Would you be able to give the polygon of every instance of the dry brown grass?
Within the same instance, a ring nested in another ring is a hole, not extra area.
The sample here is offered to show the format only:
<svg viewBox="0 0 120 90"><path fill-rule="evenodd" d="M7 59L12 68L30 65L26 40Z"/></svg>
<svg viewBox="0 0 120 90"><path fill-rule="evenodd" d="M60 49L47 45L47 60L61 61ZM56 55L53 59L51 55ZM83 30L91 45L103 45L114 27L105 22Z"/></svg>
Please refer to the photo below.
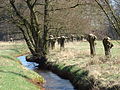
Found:
<svg viewBox="0 0 120 90"><path fill-rule="evenodd" d="M24 44L26 43L24 41L20 41L10 42L6 42L0 41L0 50L8 49L12 47L12 46Z"/></svg>
<svg viewBox="0 0 120 90"><path fill-rule="evenodd" d="M96 51L97 55L93 58L89 55L89 44L86 42L77 42L71 43L71 42L66 44L65 47L65 49L61 51L60 50L58 44L55 49L56 50L51 50L49 57L50 61L55 62L59 64L60 63L64 64L66 66L72 65L76 65L78 67L89 71L89 76L93 76L96 79L101 81L104 86L110 86L116 84L120 84L120 67L119 69L120 63L120 45L114 41L113 40L114 46L114 48L112 50L112 57L110 58L106 58L104 55L103 47L101 41L97 41Z"/></svg>

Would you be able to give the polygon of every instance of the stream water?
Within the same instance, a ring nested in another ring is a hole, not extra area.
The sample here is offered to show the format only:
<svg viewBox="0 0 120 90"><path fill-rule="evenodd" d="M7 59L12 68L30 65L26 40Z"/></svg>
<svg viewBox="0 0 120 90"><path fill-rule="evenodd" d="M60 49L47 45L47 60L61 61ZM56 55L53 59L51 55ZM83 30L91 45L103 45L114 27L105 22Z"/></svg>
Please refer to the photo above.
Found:
<svg viewBox="0 0 120 90"><path fill-rule="evenodd" d="M31 70L33 70L45 78L46 82L44 85L45 90L75 90L73 86L72 85L69 80L66 80L61 78L55 74L49 71L43 70L41 70L36 67L38 64L32 62L28 62L25 60L25 56L22 56L18 57L18 58L24 66Z"/></svg>

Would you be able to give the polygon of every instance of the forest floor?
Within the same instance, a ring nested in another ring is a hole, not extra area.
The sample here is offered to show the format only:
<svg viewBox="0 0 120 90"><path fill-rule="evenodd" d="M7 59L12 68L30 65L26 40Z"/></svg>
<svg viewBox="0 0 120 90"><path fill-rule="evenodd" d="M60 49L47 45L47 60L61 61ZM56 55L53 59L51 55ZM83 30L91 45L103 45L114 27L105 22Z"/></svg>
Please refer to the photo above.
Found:
<svg viewBox="0 0 120 90"><path fill-rule="evenodd" d="M44 81L44 79L38 75L38 74L34 72L29 70L21 65L19 61L16 56L22 55L23 54L27 52L28 52L27 45L26 47L25 42L13 42L15 43L9 42L0 42L0 90L40 90L41 87L37 85L39 84L42 84Z"/></svg>
<svg viewBox="0 0 120 90"><path fill-rule="evenodd" d="M65 44L65 49L61 50L60 49L58 45L57 44L54 50L50 50L50 54L48 55L49 61L50 62L54 63L54 64L58 65L59 68L64 69L66 68L64 67L75 66L68 71L73 72L74 72L80 69L85 70L87 70L89 72L88 76L92 77L96 80L99 80L103 88L104 87L111 87L117 85L119 85L120 87L120 43L116 42L118 41L113 41L111 42L115 45L114 46L111 50L111 58L106 58L104 54L104 49L102 43L102 41L96 41L97 45L96 46L96 56L91 58L89 48L89 43L87 42L81 41L79 42L70 42ZM119 90L117 89L112 89L115 90ZM96 82L97 85L97 81Z"/></svg>

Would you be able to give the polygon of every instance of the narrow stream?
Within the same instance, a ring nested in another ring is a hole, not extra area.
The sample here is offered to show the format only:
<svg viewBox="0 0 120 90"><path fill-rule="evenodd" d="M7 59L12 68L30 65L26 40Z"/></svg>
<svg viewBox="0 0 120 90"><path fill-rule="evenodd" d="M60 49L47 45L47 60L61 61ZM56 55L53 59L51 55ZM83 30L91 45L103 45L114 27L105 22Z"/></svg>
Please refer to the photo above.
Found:
<svg viewBox="0 0 120 90"><path fill-rule="evenodd" d="M61 78L55 74L49 71L40 70L36 67L35 66L39 65L37 64L32 62L28 62L25 60L25 56L22 56L18 57L18 58L24 66L31 70L33 70L38 73L45 78L46 82L44 85L44 88L47 90L75 90L73 86L72 85L69 80L66 80Z"/></svg>

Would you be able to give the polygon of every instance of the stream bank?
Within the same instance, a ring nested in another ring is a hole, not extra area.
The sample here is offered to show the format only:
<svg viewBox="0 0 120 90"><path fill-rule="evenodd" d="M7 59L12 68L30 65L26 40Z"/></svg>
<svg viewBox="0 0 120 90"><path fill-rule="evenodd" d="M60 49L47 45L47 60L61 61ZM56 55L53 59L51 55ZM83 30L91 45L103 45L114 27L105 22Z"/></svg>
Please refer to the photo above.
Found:
<svg viewBox="0 0 120 90"><path fill-rule="evenodd" d="M64 88L66 85L62 88L60 87L58 85L56 89L53 88L53 82L52 84L52 85L49 86L49 79L46 78L46 76L49 77L52 75L54 77L54 74L55 76L56 77L55 73L56 75L57 73L58 76L63 78L64 79L70 80L70 81L74 87L75 89L76 90L115 90L113 89L109 89L105 87L100 86L101 83L98 81L94 79L95 78L88 75L89 73L89 71L78 68L76 65L71 65L65 66L65 64L53 62L50 62L48 61L43 64L42 62L42 64L38 64L34 63L34 59L32 58L28 59L28 57L26 62L25 58L26 60L25 56L20 56L25 59L20 59L23 61L21 61L23 65L27 66L26 67L35 71L44 77L47 81L48 86L47 85L43 87L47 89L48 88L49 88L48 90L57 90L58 87L59 87L59 90L75 90L68 87L69 88L65 89ZM53 78L52 78L50 79L53 80L55 79ZM55 81L55 82L53 81L54 83L58 83ZM38 66L37 67L37 68L34 67ZM27 65L24 64L26 63ZM42 74L43 72L43 76ZM50 89L51 88L53 89Z"/></svg>
<svg viewBox="0 0 120 90"><path fill-rule="evenodd" d="M76 66L74 65L64 67L64 65L57 64L49 62L48 62L43 66L41 67L44 67L45 70L49 70L61 77L65 79L71 80L70 81L76 89L77 90L94 90L92 89L94 84L94 79L90 77L88 77L88 71L85 71L81 69L73 72L70 71Z"/></svg>
<svg viewBox="0 0 120 90"><path fill-rule="evenodd" d="M43 63L39 65L37 65L38 68L43 70L46 71L46 70L51 71L64 79L70 80L70 81L75 88L77 90L120 90L120 86L119 85L115 85L108 87L110 86L103 86L100 80L96 79L95 78L94 76L90 76L89 73L89 71L85 69L77 67L78 63L77 65L75 64L67 65L67 66L62 62L52 62L48 60L48 61L43 64ZM70 89L65 89L68 90L72 90ZM32 62L34 61L33 59ZM62 90L64 89L59 89ZM56 88L55 90L57 90Z"/></svg>
<svg viewBox="0 0 120 90"><path fill-rule="evenodd" d="M20 55L26 54L26 52L28 52L27 46L26 46L25 42L22 42L20 41L18 42L11 43L7 42L0 42L0 90L40 90L40 89L42 90L42 88L41 84L44 83L44 79L36 73L34 71L30 70L29 70L24 67L20 63L16 57ZM37 86L38 84L39 82L39 86Z"/></svg>
<svg viewBox="0 0 120 90"><path fill-rule="evenodd" d="M103 47L101 41L96 41L97 43L96 51L97 55L94 57L92 57L88 54L90 53L89 50L90 50L88 46L89 46L89 43L87 42L79 42L67 43L64 50L60 50L60 49L57 45L54 50L50 50L50 52L47 56L48 58L48 62L47 60L46 67L48 64L48 69L52 69L54 71L58 72L62 71L61 72L65 71L67 74L68 72L71 73L73 75L73 79L71 79L71 83L72 81L74 85L75 83L78 84L74 86L81 87L80 90L82 90L81 88L85 86L86 88L90 87L89 89L83 88L83 90L90 90L88 89L97 90L120 90L120 67L119 69L120 61L120 53L119 55L120 50L120 46L116 43L113 40L113 42L115 46L112 52L112 57L108 59L104 56L102 52L103 52ZM67 75L70 76L70 75L71 74ZM70 79L72 77L71 75ZM63 76L65 76L64 74ZM82 86L79 86L80 85Z"/></svg>
<svg viewBox="0 0 120 90"><path fill-rule="evenodd" d="M83 69L75 70L72 72L70 71L76 66L74 65L65 66L63 65L50 62L48 62L48 61L43 64L44 63L40 64L36 64L36 63L34 64L34 60L30 55L28 56L27 57L25 61L25 56L22 56L24 59L20 59L23 65L25 65L28 69L29 67L26 65L25 64L25 63L29 65L30 66L30 69L32 69L30 65L30 63L34 65L33 67L33 70L41 74L41 73L45 73L45 74L50 71L53 71L49 73L53 73L52 72L56 74L64 79L66 79L70 80L71 84L72 83L76 90L92 90L93 84L93 78L88 78L88 71L82 70ZM38 72L34 67L37 66L38 68ZM70 89L65 89L68 90L72 90ZM42 76L45 78L43 74ZM62 89L61 89L59 90L64 90ZM50 76L49 74L48 76Z"/></svg>
<svg viewBox="0 0 120 90"><path fill-rule="evenodd" d="M21 61L21 62L23 66L27 67L28 69L33 70L39 74L43 77L45 78L46 82L43 86L45 89L46 90L75 90L73 86L72 85L69 80L63 79L58 76L55 74L49 71L44 69L42 70L41 70L35 66L38 66L38 64L33 62L28 62L25 60L25 56L21 56L17 58Z"/></svg>
<svg viewBox="0 0 120 90"><path fill-rule="evenodd" d="M46 62L46 63L43 67L45 68L43 69L49 70L61 77L65 79L71 80L69 81L72 83L76 90L120 90L120 86L119 85L115 85L110 87L104 87L99 80L97 80L93 77L88 75L89 73L89 71L81 69L77 70L74 69L76 68L78 68L74 65L65 66L64 64L59 64L61 63L57 64L52 62Z"/></svg>

